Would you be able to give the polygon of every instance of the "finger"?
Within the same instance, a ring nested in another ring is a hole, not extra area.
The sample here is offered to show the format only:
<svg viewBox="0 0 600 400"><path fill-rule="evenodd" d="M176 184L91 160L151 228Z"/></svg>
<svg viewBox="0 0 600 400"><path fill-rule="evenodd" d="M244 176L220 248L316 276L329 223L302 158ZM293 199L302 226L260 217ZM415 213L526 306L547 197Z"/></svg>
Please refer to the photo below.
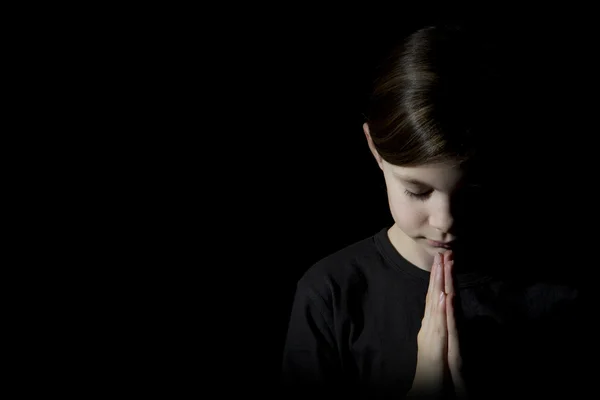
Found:
<svg viewBox="0 0 600 400"><path fill-rule="evenodd" d="M440 254L440 259L439 268L437 272L436 273L436 279L434 291L438 297L440 293L445 291L444 275L445 273L445 268L443 260L443 255Z"/></svg>
<svg viewBox="0 0 600 400"><path fill-rule="evenodd" d="M426 296L425 318L431 314L431 310L435 301L433 291L434 293L435 280L436 276L436 272L440 263L440 255L436 253L432 266L430 273L430 277L429 284Z"/></svg>
<svg viewBox="0 0 600 400"><path fill-rule="evenodd" d="M454 259L453 252L452 250L448 250L443 254L444 258L444 262L452 261Z"/></svg>
<svg viewBox="0 0 600 400"><path fill-rule="evenodd" d="M449 261L444 262L444 290L447 294L454 293L453 274L453 269L454 261L451 260Z"/></svg>
<svg viewBox="0 0 600 400"><path fill-rule="evenodd" d="M446 270L448 269L447 267L452 260L453 262L453 254L452 250L447 250L443 255L443 263L445 267L445 289L446 293L449 293L450 291L446 282L447 280L448 275Z"/></svg>
<svg viewBox="0 0 600 400"><path fill-rule="evenodd" d="M443 329L447 331L446 322L446 313L445 309L446 297L444 291L444 269L443 258L440 254L440 263L437 268L436 275L436 280L434 290L437 302L436 303L435 312L440 316L439 320L442 325L443 323Z"/></svg>
<svg viewBox="0 0 600 400"><path fill-rule="evenodd" d="M456 297L456 293L454 287L452 274L454 261L449 261L445 267L445 288L447 295L447 299L446 304L448 329L450 335L454 334L457 330L456 326L455 313L454 302Z"/></svg>
<svg viewBox="0 0 600 400"><path fill-rule="evenodd" d="M437 322L437 330L442 338L444 339L444 348L447 349L447 343L446 339L448 335L447 316L447 295L441 290L438 297L437 309L435 311L437 315L435 319ZM446 351L444 349L444 354Z"/></svg>

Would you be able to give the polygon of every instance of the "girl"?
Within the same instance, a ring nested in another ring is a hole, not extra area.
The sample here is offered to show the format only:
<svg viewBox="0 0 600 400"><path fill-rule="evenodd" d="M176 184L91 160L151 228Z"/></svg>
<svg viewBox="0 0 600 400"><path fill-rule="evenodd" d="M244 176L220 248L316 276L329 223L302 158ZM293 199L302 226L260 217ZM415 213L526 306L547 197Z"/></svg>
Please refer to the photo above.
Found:
<svg viewBox="0 0 600 400"><path fill-rule="evenodd" d="M505 172L493 168L508 149L497 139L507 127L502 123L509 80L504 79L501 48L484 32L457 25L442 25L423 28L410 35L392 52L374 86L364 131L367 144L384 178L390 210L394 224L315 263L298 282L284 350L283 369L286 397L442 398L497 399L519 396L568 393L575 391L576 375L566 343L576 334L572 328L576 320L578 293L574 287L539 279L507 267L506 257L497 257L498 250L507 243L498 227L509 214L502 208L493 209Z"/></svg>

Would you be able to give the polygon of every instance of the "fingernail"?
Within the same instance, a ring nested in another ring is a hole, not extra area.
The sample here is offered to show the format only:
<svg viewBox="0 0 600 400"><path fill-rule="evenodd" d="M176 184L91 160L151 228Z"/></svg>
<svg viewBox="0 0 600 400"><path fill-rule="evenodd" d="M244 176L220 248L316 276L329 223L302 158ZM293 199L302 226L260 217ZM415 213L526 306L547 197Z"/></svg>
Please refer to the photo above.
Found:
<svg viewBox="0 0 600 400"><path fill-rule="evenodd" d="M440 294L440 303L442 303L444 299L445 295L445 292L442 291Z"/></svg>
<svg viewBox="0 0 600 400"><path fill-rule="evenodd" d="M436 265L440 263L440 253L436 253L434 257L434 264L436 264Z"/></svg>

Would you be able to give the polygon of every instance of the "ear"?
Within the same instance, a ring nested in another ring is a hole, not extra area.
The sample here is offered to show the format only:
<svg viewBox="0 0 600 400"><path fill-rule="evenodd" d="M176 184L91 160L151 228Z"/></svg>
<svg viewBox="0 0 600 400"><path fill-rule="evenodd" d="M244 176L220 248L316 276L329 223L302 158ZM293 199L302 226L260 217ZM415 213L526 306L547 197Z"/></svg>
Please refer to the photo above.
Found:
<svg viewBox="0 0 600 400"><path fill-rule="evenodd" d="M375 148L370 134L369 128L367 123L363 123L363 130L367 139L368 144L369 148L381 170L383 170L383 161L382 159Z"/></svg>

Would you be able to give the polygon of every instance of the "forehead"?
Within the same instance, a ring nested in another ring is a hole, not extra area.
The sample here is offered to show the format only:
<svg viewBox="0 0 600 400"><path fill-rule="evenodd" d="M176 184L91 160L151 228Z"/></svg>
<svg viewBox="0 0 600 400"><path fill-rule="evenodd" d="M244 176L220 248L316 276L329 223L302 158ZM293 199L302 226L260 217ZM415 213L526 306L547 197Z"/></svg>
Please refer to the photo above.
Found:
<svg viewBox="0 0 600 400"><path fill-rule="evenodd" d="M423 183L433 187L445 187L454 185L463 179L465 172L459 166L448 164L432 164L416 167L402 167L391 165L389 165L389 172L396 177L405 181L411 181Z"/></svg>

